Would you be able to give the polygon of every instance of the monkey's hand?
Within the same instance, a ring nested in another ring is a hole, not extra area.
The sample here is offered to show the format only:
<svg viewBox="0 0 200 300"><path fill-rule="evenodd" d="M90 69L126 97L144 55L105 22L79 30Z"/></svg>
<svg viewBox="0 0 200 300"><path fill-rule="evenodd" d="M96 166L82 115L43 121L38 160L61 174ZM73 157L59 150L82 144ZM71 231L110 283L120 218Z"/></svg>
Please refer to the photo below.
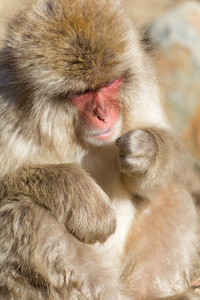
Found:
<svg viewBox="0 0 200 300"><path fill-rule="evenodd" d="M181 140L168 129L152 128L146 128L148 129L131 130L116 140L116 144L119 149L119 168L122 173L122 178L128 189L131 193L137 193L143 196L148 196L150 192L154 192L166 188L176 181L186 184L186 178L183 174L192 174L189 170L189 157Z"/></svg>
<svg viewBox="0 0 200 300"><path fill-rule="evenodd" d="M16 194L22 194L30 197L37 203L42 205L52 212L59 222L65 224L67 230L75 236L79 240L85 243L94 243L98 241L102 243L106 241L109 236L115 231L116 225L116 221L114 212L109 202L109 198L97 184L85 171L75 164L66 164L62 165L52 165L28 166L21 169L11 177L1 184L1 194L4 190L4 199L7 195Z"/></svg>
<svg viewBox="0 0 200 300"><path fill-rule="evenodd" d="M132 130L123 135L116 140L116 144L119 148L119 164L120 170L130 176L135 175L140 175L145 174L154 162L155 160L158 149L157 144L155 138L153 134L150 130Z"/></svg>
<svg viewBox="0 0 200 300"><path fill-rule="evenodd" d="M115 231L116 227L116 220L114 212L109 202L109 198L104 192L91 177L84 172L79 169L77 174L71 173L72 178L72 180L75 180L74 184L71 184L70 189L71 189L70 194L66 195L70 201L70 207L66 215L65 220L65 225L69 232L73 234L76 238L85 243L94 243L98 241L102 243L106 241L109 236ZM69 189L65 192L68 193Z"/></svg>

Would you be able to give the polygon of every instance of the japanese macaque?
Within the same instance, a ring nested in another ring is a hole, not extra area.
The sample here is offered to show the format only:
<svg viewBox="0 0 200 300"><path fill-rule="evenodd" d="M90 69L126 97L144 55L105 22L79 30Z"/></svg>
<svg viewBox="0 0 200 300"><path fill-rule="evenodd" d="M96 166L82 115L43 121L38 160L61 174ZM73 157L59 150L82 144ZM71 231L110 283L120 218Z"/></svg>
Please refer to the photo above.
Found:
<svg viewBox="0 0 200 300"><path fill-rule="evenodd" d="M0 201L0 300L45 300L74 299L101 300L155 299L165 297L169 299L197 299L195 294L189 292L190 276L197 248L197 215L191 194L191 179L190 160L179 138L173 133L165 115L153 67L142 46L137 33L118 0L38 0L34 0L10 22L0 57Z"/></svg>

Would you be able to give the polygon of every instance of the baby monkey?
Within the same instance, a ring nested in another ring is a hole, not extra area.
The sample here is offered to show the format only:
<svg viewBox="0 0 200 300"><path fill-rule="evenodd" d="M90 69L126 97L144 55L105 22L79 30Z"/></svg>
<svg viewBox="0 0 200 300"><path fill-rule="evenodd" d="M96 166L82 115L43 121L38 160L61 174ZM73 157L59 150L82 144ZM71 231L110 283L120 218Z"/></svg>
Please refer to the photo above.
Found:
<svg viewBox="0 0 200 300"><path fill-rule="evenodd" d="M118 0L33 0L25 9L16 15L9 24L0 57L0 204L0 300L59 300L63 299L100 300L131 300L164 298L171 299L197 299L193 293L188 292L189 276L196 253L197 233L197 214L190 191L190 162L181 142L172 130L165 115L152 63L142 47L137 33L122 6ZM138 198L143 205L138 208Z"/></svg>

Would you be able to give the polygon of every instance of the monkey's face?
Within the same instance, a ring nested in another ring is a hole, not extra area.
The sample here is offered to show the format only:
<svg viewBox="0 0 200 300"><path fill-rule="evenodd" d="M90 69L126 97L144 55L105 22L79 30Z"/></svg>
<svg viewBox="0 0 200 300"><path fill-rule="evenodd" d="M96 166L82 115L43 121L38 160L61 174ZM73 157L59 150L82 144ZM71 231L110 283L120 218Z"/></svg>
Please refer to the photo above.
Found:
<svg viewBox="0 0 200 300"><path fill-rule="evenodd" d="M78 117L81 121L81 127L79 123L79 131L81 135L87 141L93 144L100 144L111 141L116 138L120 130L120 125L121 121L120 110L118 99L118 95L120 87L122 83L122 79L116 79L109 82L95 90L90 90L82 93L78 95L73 95L69 98L71 102L77 110L78 114Z"/></svg>

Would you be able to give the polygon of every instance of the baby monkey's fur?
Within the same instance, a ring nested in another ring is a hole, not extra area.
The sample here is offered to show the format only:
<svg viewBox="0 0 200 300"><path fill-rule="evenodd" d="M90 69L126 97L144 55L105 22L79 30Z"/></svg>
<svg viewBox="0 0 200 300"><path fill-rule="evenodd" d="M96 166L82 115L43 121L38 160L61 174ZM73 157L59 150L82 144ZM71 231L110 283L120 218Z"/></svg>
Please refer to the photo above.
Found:
<svg viewBox="0 0 200 300"><path fill-rule="evenodd" d="M10 22L0 57L0 194L1 198L0 217L0 300L44 300L79 299L83 300L154 299L163 298L181 300L199 298L189 288L192 265L196 256L197 234L197 215L191 194L193 187L191 183L192 173L189 159L180 140L172 131L165 115L152 64L142 47L137 33L118 0L34 0ZM116 98L109 100L114 119L119 111L119 119L112 138L102 141L99 137L106 139L109 132L95 133L91 114L96 108L89 107L82 116L82 104L75 101L83 96L92 97L102 91L116 89L116 82L121 84Z"/></svg>

